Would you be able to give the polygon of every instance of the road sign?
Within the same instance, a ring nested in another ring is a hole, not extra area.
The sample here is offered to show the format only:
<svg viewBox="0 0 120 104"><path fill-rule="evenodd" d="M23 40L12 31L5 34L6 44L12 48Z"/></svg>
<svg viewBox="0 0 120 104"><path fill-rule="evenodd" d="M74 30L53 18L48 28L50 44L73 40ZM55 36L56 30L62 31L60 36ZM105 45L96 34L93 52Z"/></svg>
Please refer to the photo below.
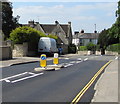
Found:
<svg viewBox="0 0 120 104"><path fill-rule="evenodd" d="M58 57L58 53L54 53L54 57L53 62L55 65L59 63Z"/></svg>
<svg viewBox="0 0 120 104"><path fill-rule="evenodd" d="M40 58L40 66L42 67L46 67L46 55L44 54L42 54Z"/></svg>

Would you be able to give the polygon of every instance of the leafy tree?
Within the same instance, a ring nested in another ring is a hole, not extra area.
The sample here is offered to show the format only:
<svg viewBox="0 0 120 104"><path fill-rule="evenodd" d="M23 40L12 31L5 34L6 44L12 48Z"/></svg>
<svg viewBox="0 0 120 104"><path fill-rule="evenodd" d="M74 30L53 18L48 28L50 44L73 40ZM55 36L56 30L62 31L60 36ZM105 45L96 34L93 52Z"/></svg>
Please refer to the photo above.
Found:
<svg viewBox="0 0 120 104"><path fill-rule="evenodd" d="M117 17L116 21L109 30L109 44L112 44L119 43L120 39L120 0L118 3L118 8L116 12L116 17Z"/></svg>
<svg viewBox="0 0 120 104"><path fill-rule="evenodd" d="M102 56L104 53L105 55L105 50L108 45L109 35L108 33L109 29L107 30L105 29L99 34L98 43L100 46Z"/></svg>
<svg viewBox="0 0 120 104"><path fill-rule="evenodd" d="M9 38L9 35L12 30L15 29L18 24L18 19L19 17L18 16L14 18L12 15L13 14L12 7L12 3L10 2L2 2L2 12L1 10L2 14L2 30L5 35L5 39Z"/></svg>
<svg viewBox="0 0 120 104"><path fill-rule="evenodd" d="M25 26L21 26L23 27L19 27L14 30L10 33L10 40L11 40L16 44L22 44L23 42L36 43L37 44L39 40L40 37L44 37L47 36L43 33L31 27Z"/></svg>
<svg viewBox="0 0 120 104"><path fill-rule="evenodd" d="M106 30L104 29L100 34L98 39L98 43L100 46L101 50L101 54L105 54L105 50L107 47L108 46L112 44L114 44L119 43L120 39L120 0L118 3L118 8L116 12L116 17L117 17L116 21L112 26L112 27Z"/></svg>
<svg viewBox="0 0 120 104"><path fill-rule="evenodd" d="M95 51L96 47L96 45L91 42L87 44L87 46L86 44L87 50L94 51Z"/></svg>
<svg viewBox="0 0 120 104"><path fill-rule="evenodd" d="M71 53L76 53L77 51L76 45L72 44L71 43L68 47L68 52Z"/></svg>

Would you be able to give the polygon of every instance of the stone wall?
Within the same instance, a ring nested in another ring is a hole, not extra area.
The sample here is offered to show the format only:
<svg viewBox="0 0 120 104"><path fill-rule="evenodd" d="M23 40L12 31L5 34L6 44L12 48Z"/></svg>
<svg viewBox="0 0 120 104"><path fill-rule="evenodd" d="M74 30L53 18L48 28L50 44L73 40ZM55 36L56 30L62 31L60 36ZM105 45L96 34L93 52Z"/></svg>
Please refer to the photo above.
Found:
<svg viewBox="0 0 120 104"><path fill-rule="evenodd" d="M105 54L108 55L118 55L118 52L106 51L105 50Z"/></svg>
<svg viewBox="0 0 120 104"><path fill-rule="evenodd" d="M1 55L0 60L11 59L12 59L12 50L10 46L0 46L0 50L1 52L0 53L2 53L2 57Z"/></svg>
<svg viewBox="0 0 120 104"><path fill-rule="evenodd" d="M88 51L78 51L78 54L83 55L87 55L88 53Z"/></svg>
<svg viewBox="0 0 120 104"><path fill-rule="evenodd" d="M13 57L20 57L27 56L28 52L28 44L26 43L22 43L24 44L15 44L14 46L13 53Z"/></svg>
<svg viewBox="0 0 120 104"><path fill-rule="evenodd" d="M92 55L94 53L90 51L78 51L78 54L83 55ZM105 55L118 55L118 52L106 51L105 50ZM95 55L101 55L101 51L97 51L96 50Z"/></svg>

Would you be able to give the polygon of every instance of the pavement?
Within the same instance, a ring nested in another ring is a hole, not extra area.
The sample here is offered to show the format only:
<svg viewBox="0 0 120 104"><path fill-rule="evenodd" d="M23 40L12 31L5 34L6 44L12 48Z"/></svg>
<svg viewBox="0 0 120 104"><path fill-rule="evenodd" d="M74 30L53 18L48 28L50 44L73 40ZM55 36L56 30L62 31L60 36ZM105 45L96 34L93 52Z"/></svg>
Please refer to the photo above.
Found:
<svg viewBox="0 0 120 104"><path fill-rule="evenodd" d="M113 60L106 68L104 72L100 77L97 82L94 88L95 92L94 96L91 102L117 102L118 104L118 96L120 93L119 91L118 93L118 60Z"/></svg>
<svg viewBox="0 0 120 104"><path fill-rule="evenodd" d="M95 102L118 102L119 98L118 100L118 94L120 91L118 93L118 59L114 60L106 67L106 68L103 74L101 75L94 88L95 92L93 99L90 101L94 103ZM41 59L38 57L14 57L13 59L9 60L0 61L0 68L9 66L19 64L30 63L37 62ZM59 58L67 57L70 57L76 54L69 54L67 55L63 55ZM48 58L47 59L47 60L51 60L54 58L50 57Z"/></svg>

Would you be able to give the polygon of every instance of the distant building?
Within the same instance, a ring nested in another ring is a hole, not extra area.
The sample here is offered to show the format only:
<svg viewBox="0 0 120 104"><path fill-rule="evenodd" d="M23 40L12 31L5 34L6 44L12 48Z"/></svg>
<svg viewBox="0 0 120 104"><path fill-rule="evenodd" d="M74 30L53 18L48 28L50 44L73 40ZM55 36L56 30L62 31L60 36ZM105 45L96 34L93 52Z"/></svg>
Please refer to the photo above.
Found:
<svg viewBox="0 0 120 104"><path fill-rule="evenodd" d="M71 22L69 22L66 24L61 24L57 21L55 21L55 24L40 24L39 22L29 21L28 20L28 24L22 24L22 26L29 26L38 30L46 34L46 35L51 34L59 36L58 37L57 45L58 47L62 47L63 48L63 52L66 53L68 53L68 48L69 44L72 44L72 31Z"/></svg>
<svg viewBox="0 0 120 104"><path fill-rule="evenodd" d="M99 33L95 32L96 33L84 33L83 29L82 32L78 33L80 32L75 32L74 36L73 37L72 43L78 46L78 45L83 46L85 46L90 42L94 43L92 44L97 44L98 42Z"/></svg>

